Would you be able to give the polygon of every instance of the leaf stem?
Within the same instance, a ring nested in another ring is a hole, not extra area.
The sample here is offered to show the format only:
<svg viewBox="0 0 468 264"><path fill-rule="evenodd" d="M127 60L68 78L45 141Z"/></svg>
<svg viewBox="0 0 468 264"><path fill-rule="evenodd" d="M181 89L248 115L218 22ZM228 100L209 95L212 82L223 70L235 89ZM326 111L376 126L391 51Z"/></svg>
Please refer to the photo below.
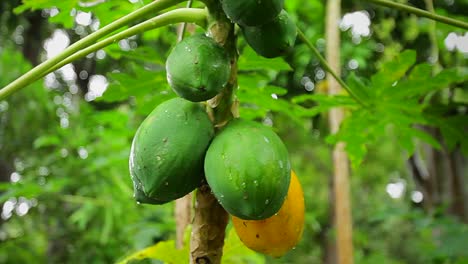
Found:
<svg viewBox="0 0 468 264"><path fill-rule="evenodd" d="M207 12L205 9L195 8L181 8L172 10L134 26L117 34L102 40L70 56L54 66L40 76L39 79L71 62L81 58L89 54L121 40L142 32L176 23L185 22L194 23L205 28L207 19Z"/></svg>
<svg viewBox="0 0 468 264"><path fill-rule="evenodd" d="M443 23L464 29L468 31L468 23L462 21L439 15L420 9L414 7L399 3L386 0L364 0L375 4L387 7L396 9L410 13L412 13L419 16L424 17Z"/></svg>
<svg viewBox="0 0 468 264"><path fill-rule="evenodd" d="M42 74L55 65L69 56L82 49L95 43L99 39L132 22L140 19L144 16L154 12L155 13L184 1L182 0L156 0L145 6L138 9L106 26L71 45L61 53L54 57L49 59L38 65L26 73L0 90L0 100L1 100L24 87L37 80L37 76L42 76Z"/></svg>
<svg viewBox="0 0 468 264"><path fill-rule="evenodd" d="M177 39L178 42L181 42L183 40L185 33L187 25L187 22L183 22L185 23L182 23L180 31L177 33L179 33ZM191 8L193 3L193 0L189 0L187 3L186 8Z"/></svg>
<svg viewBox="0 0 468 264"><path fill-rule="evenodd" d="M297 29L298 33L298 37L303 41L316 56L319 60L320 62L327 72L331 74L335 79L350 95L356 102L363 106L367 106L366 105L349 87L332 69L328 63L325 59L320 53L311 43L306 37L302 31L298 28Z"/></svg>

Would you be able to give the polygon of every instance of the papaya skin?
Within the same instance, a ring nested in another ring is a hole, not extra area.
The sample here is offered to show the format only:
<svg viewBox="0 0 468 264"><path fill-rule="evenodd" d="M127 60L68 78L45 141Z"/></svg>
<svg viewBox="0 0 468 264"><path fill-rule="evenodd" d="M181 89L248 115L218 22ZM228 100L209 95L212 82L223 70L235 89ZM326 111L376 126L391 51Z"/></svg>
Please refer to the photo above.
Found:
<svg viewBox="0 0 468 264"><path fill-rule="evenodd" d="M275 19L270 22L260 26L246 27L242 27L242 32L247 43L260 55L267 58L272 58L282 56L288 53L294 45L297 34L296 26L294 22L286 11L282 10L280 14Z"/></svg>
<svg viewBox="0 0 468 264"><path fill-rule="evenodd" d="M264 24L272 20L279 14L282 9L284 5L284 0L221 0L222 7L224 11L230 20L242 26L256 26Z"/></svg>
<svg viewBox="0 0 468 264"><path fill-rule="evenodd" d="M295 173L291 170L291 181L286 199L278 213L271 217L263 220L245 220L232 216L233 225L240 239L246 246L255 251L275 257L281 257L295 246L300 240L303 232L305 207L303 191L300 183Z"/></svg>
<svg viewBox="0 0 468 264"><path fill-rule="evenodd" d="M167 79L171 87L177 95L187 100L194 102L204 101L210 99L219 93L225 86L230 78L231 66L229 58L225 50L214 41L213 39L202 34L198 34L186 38L175 46L169 55L166 61L166 67Z"/></svg>
<svg viewBox="0 0 468 264"><path fill-rule="evenodd" d="M186 195L200 185L203 181L203 162L206 151L214 134L214 129L202 105L178 97L164 102L155 108L141 124L136 133L132 143L129 162L130 175L133 181L136 200L141 203L160 204L166 203Z"/></svg>
<svg viewBox="0 0 468 264"><path fill-rule="evenodd" d="M275 214L280 208L286 196L290 180L290 164L287 149L279 137L269 128L256 122L239 119L234 119L227 124L214 139L207 152L205 159L205 173L206 179L219 203L231 214L246 219L265 219Z"/></svg>

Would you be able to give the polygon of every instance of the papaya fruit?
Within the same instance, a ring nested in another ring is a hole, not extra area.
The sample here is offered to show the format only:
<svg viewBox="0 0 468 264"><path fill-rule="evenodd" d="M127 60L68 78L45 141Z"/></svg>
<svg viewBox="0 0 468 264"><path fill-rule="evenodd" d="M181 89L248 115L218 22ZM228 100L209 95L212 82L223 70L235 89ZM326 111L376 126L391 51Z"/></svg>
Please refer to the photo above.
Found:
<svg viewBox="0 0 468 264"><path fill-rule="evenodd" d="M142 203L163 204L183 196L200 186L203 180L203 162L207 148L214 135L214 128L201 104L191 102L181 98L175 98L164 102L155 108L141 124L136 133L132 143L129 161L130 174L134 185L135 199Z"/></svg>
<svg viewBox="0 0 468 264"><path fill-rule="evenodd" d="M291 170L291 179L287 196L281 208L278 213L269 218L262 220L246 220L233 216L231 218L236 232L242 242L249 248L255 251L275 257L280 257L293 248L299 241L303 233L305 208L303 191L300 183L295 173Z"/></svg>
<svg viewBox="0 0 468 264"><path fill-rule="evenodd" d="M198 34L186 38L175 46L169 55L166 61L166 70L168 83L178 96L193 102L198 102L210 99L220 92L227 83L230 77L231 67L230 60L225 50L211 38L202 34Z"/></svg>
<svg viewBox="0 0 468 264"><path fill-rule="evenodd" d="M271 58L285 55L294 45L297 34L296 25L286 11L282 10L280 14L273 20L265 24L258 26L250 26L242 27L242 32L247 43L260 55L267 58Z"/></svg>
<svg viewBox="0 0 468 264"><path fill-rule="evenodd" d="M264 24L274 19L281 11L284 5L284 0L221 0L223 10L229 19L234 22L242 26L256 26Z"/></svg>
<svg viewBox="0 0 468 264"><path fill-rule="evenodd" d="M205 159L205 177L215 196L220 203L230 214L244 219L255 220L268 218L276 213L280 208L286 196L290 179L290 163L287 150L283 142L271 129L256 122L236 119L229 122L215 137L209 147Z"/></svg>

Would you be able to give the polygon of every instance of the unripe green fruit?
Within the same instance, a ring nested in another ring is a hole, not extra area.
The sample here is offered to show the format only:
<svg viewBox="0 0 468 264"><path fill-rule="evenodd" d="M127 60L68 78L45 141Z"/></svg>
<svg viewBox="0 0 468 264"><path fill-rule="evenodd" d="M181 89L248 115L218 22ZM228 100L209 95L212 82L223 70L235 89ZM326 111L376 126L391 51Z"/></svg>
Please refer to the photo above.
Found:
<svg viewBox="0 0 468 264"><path fill-rule="evenodd" d="M174 98L163 103L156 107L142 123L136 133L132 143L129 163L130 173L133 181L136 200L141 203L162 204L184 196L199 186L203 180L203 164L206 151L211 140L214 135L214 129L205 110L200 104L191 102L181 98Z"/></svg>
<svg viewBox="0 0 468 264"><path fill-rule="evenodd" d="M296 26L294 22L290 17L287 12L283 10L275 19L270 22L260 26L250 27L242 27L244 37L248 44L260 55L267 58L271 58L285 55L294 45L297 34Z"/></svg>
<svg viewBox="0 0 468 264"><path fill-rule="evenodd" d="M221 0L222 7L229 19L238 24L242 26L256 26L264 24L272 20L279 14L282 9L284 4L284 0Z"/></svg>
<svg viewBox="0 0 468 264"><path fill-rule="evenodd" d="M204 101L210 99L219 93L228 82L231 69L230 60L225 50L211 38L201 34L188 37L176 45L167 58L166 65L167 79L172 89L181 97L193 102Z"/></svg>
<svg viewBox="0 0 468 264"><path fill-rule="evenodd" d="M257 123L240 119L236 119L230 122L214 139L210 145L205 158L204 168L206 179L215 196L226 211L239 218L249 220L258 220L267 218L278 212L286 197L290 180L291 167L287 150L280 138L269 128Z"/></svg>

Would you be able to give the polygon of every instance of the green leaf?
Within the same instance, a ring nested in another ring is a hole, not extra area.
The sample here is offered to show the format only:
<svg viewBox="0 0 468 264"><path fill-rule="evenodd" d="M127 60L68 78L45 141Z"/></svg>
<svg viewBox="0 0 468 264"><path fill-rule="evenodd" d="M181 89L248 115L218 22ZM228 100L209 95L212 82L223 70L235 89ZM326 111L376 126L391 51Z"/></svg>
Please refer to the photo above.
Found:
<svg viewBox="0 0 468 264"><path fill-rule="evenodd" d="M165 263L188 263L189 255L189 248L187 245L180 249L176 249L174 240L169 240L160 242L154 245L140 250L123 259L123 260L118 262L118 264L125 264L137 260L141 260L149 258L152 259L156 259L164 262Z"/></svg>
<svg viewBox="0 0 468 264"><path fill-rule="evenodd" d="M37 149L45 147L47 147L59 145L61 144L61 140L58 136L54 135L45 135L36 139L33 144L34 148Z"/></svg>
<svg viewBox="0 0 468 264"><path fill-rule="evenodd" d="M369 102L372 97L372 100L375 96L375 91L372 90L369 84L365 84L363 80L360 78L356 76L354 72L352 72L348 77L346 81L346 82L351 90L352 91L353 91L356 96L364 102Z"/></svg>
<svg viewBox="0 0 468 264"><path fill-rule="evenodd" d="M231 228L226 238L225 243L223 250L222 264L237 264L242 263L257 264L255 263L261 264L266 262L263 256L250 249L245 246L239 238L234 228Z"/></svg>
<svg viewBox="0 0 468 264"><path fill-rule="evenodd" d="M238 62L238 66L240 71L264 70L281 71L291 71L292 69L290 65L285 62L282 58L278 58L268 59L257 55L253 49L248 46L243 49L242 56L240 56Z"/></svg>
<svg viewBox="0 0 468 264"><path fill-rule="evenodd" d="M407 50L403 52L393 60L388 62L384 64L377 74L373 75L371 79L373 90L374 88L379 96L379 92L385 91L386 89L390 89L397 83L399 79L403 77L411 66L415 63L416 59L416 52L412 50Z"/></svg>
<svg viewBox="0 0 468 264"><path fill-rule="evenodd" d="M134 65L133 72L117 73L109 73L108 76L110 78L111 82L109 86L102 96L97 99L97 101L112 102L127 100L131 95L138 99L146 96L149 94L153 94L160 93L164 91L168 93L171 92L167 84L165 71L151 71L144 68L140 65Z"/></svg>
<svg viewBox="0 0 468 264"><path fill-rule="evenodd" d="M15 14L20 14L28 10L34 10L56 8L60 11L58 14L54 16L49 18L50 22L58 24L62 24L66 28L71 28L74 23L74 17L71 16L71 11L77 6L78 0L69 0L65 1L59 0L23 0L22 5L14 9Z"/></svg>

